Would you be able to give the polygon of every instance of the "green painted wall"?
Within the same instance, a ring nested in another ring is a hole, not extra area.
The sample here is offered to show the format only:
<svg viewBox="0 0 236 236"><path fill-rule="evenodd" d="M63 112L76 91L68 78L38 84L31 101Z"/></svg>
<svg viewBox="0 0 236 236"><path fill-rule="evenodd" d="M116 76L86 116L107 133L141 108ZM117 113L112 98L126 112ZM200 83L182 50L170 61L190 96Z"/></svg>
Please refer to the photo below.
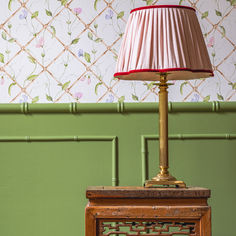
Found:
<svg viewBox="0 0 236 236"><path fill-rule="evenodd" d="M84 209L86 204L85 191L88 185L142 185L145 176L151 177L155 175L158 162L158 105L153 103L135 104L72 104L44 104L0 104L0 236L84 236ZM235 169L236 165L236 106L236 102L224 103L214 102L212 103L169 103L170 163L172 175L184 180L189 186L198 186L210 188L212 192L212 196L209 202L212 207L213 236L235 236L234 223L236 187L235 183L236 175ZM144 172L144 156L147 161L147 173Z"/></svg>

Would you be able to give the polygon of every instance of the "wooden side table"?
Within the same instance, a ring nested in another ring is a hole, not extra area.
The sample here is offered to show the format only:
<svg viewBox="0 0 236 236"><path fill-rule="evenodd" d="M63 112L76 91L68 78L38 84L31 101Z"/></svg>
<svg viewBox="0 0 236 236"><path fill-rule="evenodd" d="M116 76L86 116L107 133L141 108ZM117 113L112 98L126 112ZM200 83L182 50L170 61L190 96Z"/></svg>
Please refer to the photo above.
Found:
<svg viewBox="0 0 236 236"><path fill-rule="evenodd" d="M204 188L192 187L184 189L176 188L155 188L133 187L89 187L86 192L86 196L89 200L85 210L86 224L86 236L112 236L147 235L154 236L159 235L172 236L176 235L203 236L211 236L211 208L207 205L207 200L210 196L210 190Z"/></svg>

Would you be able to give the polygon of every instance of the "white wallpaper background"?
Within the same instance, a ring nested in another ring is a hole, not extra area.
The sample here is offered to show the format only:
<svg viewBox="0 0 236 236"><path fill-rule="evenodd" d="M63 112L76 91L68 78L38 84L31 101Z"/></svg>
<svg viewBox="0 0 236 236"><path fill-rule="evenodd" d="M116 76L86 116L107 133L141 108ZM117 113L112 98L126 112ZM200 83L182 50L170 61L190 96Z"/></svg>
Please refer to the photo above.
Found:
<svg viewBox="0 0 236 236"><path fill-rule="evenodd" d="M236 0L39 0L0 0L0 103L20 103L25 102L32 103L102 102L117 102L118 100L128 102L149 102L158 101L158 90L153 83L121 81L112 78L122 37L130 10L134 8L147 5L170 4L179 4L191 6L195 8L199 19L213 66L215 77L213 78L188 81L177 81L169 89L169 101L210 101L214 100L227 101L236 101L236 4Z"/></svg>

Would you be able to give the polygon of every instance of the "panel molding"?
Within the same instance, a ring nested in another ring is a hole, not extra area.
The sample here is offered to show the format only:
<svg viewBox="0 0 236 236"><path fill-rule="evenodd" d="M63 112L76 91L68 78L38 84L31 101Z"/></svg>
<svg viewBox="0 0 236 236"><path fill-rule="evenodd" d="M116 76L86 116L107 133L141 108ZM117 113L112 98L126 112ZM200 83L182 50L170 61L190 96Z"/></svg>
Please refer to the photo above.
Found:
<svg viewBox="0 0 236 236"><path fill-rule="evenodd" d="M224 134L169 134L168 137L169 140L207 140L205 139L211 140L209 139L216 140L235 140L236 138L236 134L232 134L226 133ZM147 179L147 167L148 149L148 145L147 145L149 140L159 140L159 135L141 135L141 155L142 175L142 185L144 184Z"/></svg>
<svg viewBox="0 0 236 236"><path fill-rule="evenodd" d="M116 136L0 136L0 142L56 142L60 141L67 142L77 142L102 141L110 141L112 145L112 156L111 154L112 162L112 178L111 180L112 186L117 186L119 181L118 176L118 137Z"/></svg>
<svg viewBox="0 0 236 236"><path fill-rule="evenodd" d="M141 112L150 113L157 113L159 108L159 103L129 103L119 102L117 103L72 103L50 104L33 104L29 103L13 104L0 104L0 113L17 113L21 114L44 113L48 114L51 113L67 113L71 114L88 113L137 113ZM214 101L210 102L168 102L168 109L169 113L184 112L236 112L236 102L225 102Z"/></svg>

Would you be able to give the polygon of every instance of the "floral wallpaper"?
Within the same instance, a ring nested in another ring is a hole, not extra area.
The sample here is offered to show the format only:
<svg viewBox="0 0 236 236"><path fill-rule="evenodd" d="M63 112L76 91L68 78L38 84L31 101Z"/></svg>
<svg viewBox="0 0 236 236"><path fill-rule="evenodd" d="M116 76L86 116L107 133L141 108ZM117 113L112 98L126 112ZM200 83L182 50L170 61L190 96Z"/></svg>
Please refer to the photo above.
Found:
<svg viewBox="0 0 236 236"><path fill-rule="evenodd" d="M210 101L214 100L227 101L236 101L236 32L235 28L236 18L236 0L41 0L0 0L0 103L20 103L24 102L33 103L99 102L115 102L119 101L132 102L149 102L158 101L158 90L153 83L143 82L119 81L113 77L117 56L130 10L134 8L147 5L168 4L177 4L191 6L195 8L200 22L214 70L215 78L175 82L169 89L169 101Z"/></svg>

